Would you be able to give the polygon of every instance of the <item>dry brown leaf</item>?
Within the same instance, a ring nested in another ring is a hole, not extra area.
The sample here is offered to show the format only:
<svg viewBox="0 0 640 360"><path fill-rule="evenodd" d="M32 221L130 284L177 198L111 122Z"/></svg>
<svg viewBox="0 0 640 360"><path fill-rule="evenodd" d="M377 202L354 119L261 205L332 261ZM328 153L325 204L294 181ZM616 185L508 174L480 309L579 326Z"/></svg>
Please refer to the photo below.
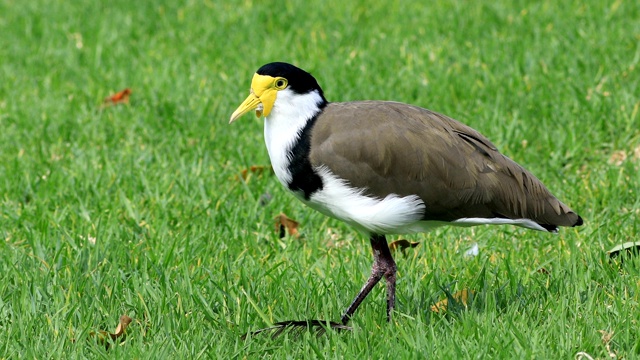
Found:
<svg viewBox="0 0 640 360"><path fill-rule="evenodd" d="M496 255L495 253L490 255L489 260L490 262L495 264L499 259L500 261L501 256L497 254Z"/></svg>
<svg viewBox="0 0 640 360"><path fill-rule="evenodd" d="M537 272L542 274L549 275L550 275L550 271L543 267L542 267L538 269Z"/></svg>
<svg viewBox="0 0 640 360"><path fill-rule="evenodd" d="M275 230L279 233L279 237L281 238L285 237L286 233L297 238L300 237L299 230L298 232L299 223L296 221L287 217L284 213L280 213L279 215L275 217Z"/></svg>
<svg viewBox="0 0 640 360"><path fill-rule="evenodd" d="M613 359L617 358L617 355L613 352L611 351L610 347L610 343L614 335L614 332L609 332L605 330L598 330L598 332L602 335L601 339L607 350L609 357Z"/></svg>
<svg viewBox="0 0 640 360"><path fill-rule="evenodd" d="M241 173L237 179L239 180L241 179L245 181L247 180L250 174L254 174L258 176L261 175L266 172L272 173L273 171L272 167L269 165L253 165L248 168L242 170Z"/></svg>
<svg viewBox="0 0 640 360"><path fill-rule="evenodd" d="M327 228L326 231L326 235L328 239L325 245L329 248L338 248L343 246L347 244L349 242L348 241L341 238L341 234L337 232L333 229L331 228Z"/></svg>
<svg viewBox="0 0 640 360"><path fill-rule="evenodd" d="M472 290L467 289L463 289L451 295L451 298L456 302L463 305L466 309L474 294ZM431 306L431 311L438 313L442 312L446 312L448 307L448 297Z"/></svg>
<svg viewBox="0 0 640 360"><path fill-rule="evenodd" d="M130 317L126 315L122 315L119 320L119 324L116 328L114 333L110 333L101 329L97 332L91 331L89 334L90 337L95 339L98 344L104 345L107 350L109 349L111 342L115 342L118 340L120 342L124 341L127 327L133 321Z"/></svg>
<svg viewBox="0 0 640 360"><path fill-rule="evenodd" d="M401 250L404 254L407 248L414 248L416 247L421 243L417 242L411 242L405 239L401 239L394 241L389 244L389 249L393 252L398 251L396 250Z"/></svg>
<svg viewBox="0 0 640 360"><path fill-rule="evenodd" d="M614 151L610 158L608 162L616 166L620 166L627 159L627 155L624 150Z"/></svg>
<svg viewBox="0 0 640 360"><path fill-rule="evenodd" d="M131 94L131 89L127 88L125 89L105 98L103 101L103 107L120 104L123 103L127 103L129 102L129 98Z"/></svg>

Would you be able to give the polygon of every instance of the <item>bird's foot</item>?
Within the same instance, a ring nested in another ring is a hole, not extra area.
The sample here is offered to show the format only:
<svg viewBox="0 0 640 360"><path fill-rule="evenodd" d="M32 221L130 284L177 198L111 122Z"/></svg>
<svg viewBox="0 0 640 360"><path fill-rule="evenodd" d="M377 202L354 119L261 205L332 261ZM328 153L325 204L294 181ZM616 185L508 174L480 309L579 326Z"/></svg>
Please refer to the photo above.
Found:
<svg viewBox="0 0 640 360"><path fill-rule="evenodd" d="M327 330L344 331L352 331L353 329L346 325L332 321L320 320L291 320L276 323L271 327L261 329L250 332L242 336L243 340L250 336L254 336L263 333L271 333L271 337L274 338L279 336L286 332L295 335L293 336L298 336L302 334L306 331L313 332L319 337L325 334Z"/></svg>

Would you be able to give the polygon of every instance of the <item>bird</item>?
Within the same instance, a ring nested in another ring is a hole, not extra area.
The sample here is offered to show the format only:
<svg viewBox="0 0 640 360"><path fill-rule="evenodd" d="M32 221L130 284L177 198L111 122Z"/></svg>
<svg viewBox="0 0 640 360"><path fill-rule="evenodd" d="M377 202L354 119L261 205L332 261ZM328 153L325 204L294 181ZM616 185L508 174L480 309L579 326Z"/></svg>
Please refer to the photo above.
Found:
<svg viewBox="0 0 640 360"><path fill-rule="evenodd" d="M346 102L328 102L317 80L308 72L288 63L274 62L261 66L253 76L249 95L230 116L230 124L252 110L258 118L264 117L264 139L274 172L280 183L306 205L328 216L344 222L368 236L373 254L373 262L370 275L360 291L342 315L340 324L346 326L363 301L382 278L386 280L386 319L390 323L395 306L397 267L386 240L386 235L420 233L445 225L466 227L485 224L502 225L508 224L545 232L557 232L558 228L583 225L583 218L559 200L530 172L500 152L493 143L478 131L452 118L420 107L398 102L370 100Z"/></svg>

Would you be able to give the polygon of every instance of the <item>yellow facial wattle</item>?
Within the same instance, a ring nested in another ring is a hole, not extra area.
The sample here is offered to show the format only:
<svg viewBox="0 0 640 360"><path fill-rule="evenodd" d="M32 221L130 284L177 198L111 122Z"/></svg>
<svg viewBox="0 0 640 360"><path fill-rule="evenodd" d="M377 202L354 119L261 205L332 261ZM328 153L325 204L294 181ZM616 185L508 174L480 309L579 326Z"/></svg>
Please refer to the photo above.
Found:
<svg viewBox="0 0 640 360"><path fill-rule="evenodd" d="M252 110L256 109L256 115L259 119L263 115L268 116L273 108L277 96L277 92L287 87L288 83L286 79L281 77L274 77L266 75L260 75L255 73L252 80L250 94L234 112L230 119L230 123L236 120L243 115Z"/></svg>

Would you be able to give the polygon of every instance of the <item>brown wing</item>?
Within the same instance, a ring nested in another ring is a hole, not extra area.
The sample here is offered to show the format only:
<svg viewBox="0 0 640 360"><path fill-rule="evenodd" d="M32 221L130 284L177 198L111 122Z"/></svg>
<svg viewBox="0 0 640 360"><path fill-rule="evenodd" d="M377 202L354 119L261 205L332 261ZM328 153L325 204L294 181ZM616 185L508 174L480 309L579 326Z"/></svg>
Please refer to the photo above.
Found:
<svg viewBox="0 0 640 360"><path fill-rule="evenodd" d="M537 178L519 165L500 153L492 143L477 131L448 117L417 107L394 102L365 101L361 102L330 103L317 120L312 132L310 160L313 166L324 165L338 176L349 181L353 186L366 189L367 194L382 198L389 194L418 195L426 205L425 220L451 221L462 218L493 218L530 219L550 229L560 226L574 226L582 223L579 216L553 196Z"/></svg>

